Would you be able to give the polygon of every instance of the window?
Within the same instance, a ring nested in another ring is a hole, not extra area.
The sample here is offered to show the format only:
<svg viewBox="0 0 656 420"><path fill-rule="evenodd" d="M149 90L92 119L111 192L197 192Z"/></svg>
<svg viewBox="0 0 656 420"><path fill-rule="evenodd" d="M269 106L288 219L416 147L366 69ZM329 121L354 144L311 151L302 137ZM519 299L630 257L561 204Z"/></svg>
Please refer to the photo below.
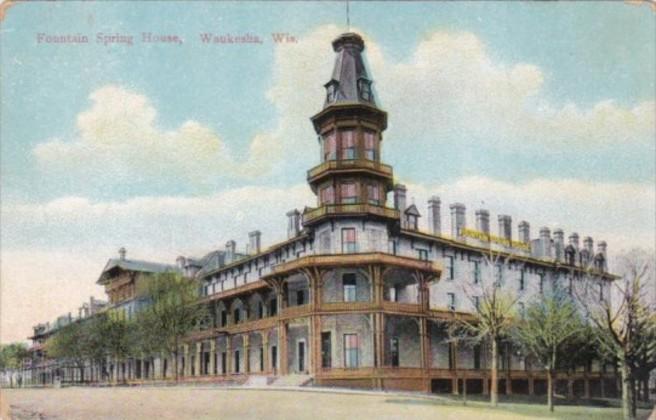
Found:
<svg viewBox="0 0 656 420"><path fill-rule="evenodd" d="M568 278L568 293L571 295L573 292L573 278L574 277L570 276Z"/></svg>
<svg viewBox="0 0 656 420"><path fill-rule="evenodd" d="M543 273L539 273L539 291L541 294L544 293L544 286L545 274Z"/></svg>
<svg viewBox="0 0 656 420"><path fill-rule="evenodd" d="M370 185L367 185L367 198L369 203L375 205L380 205L381 200L380 199L380 190L377 185L372 184L368 184Z"/></svg>
<svg viewBox="0 0 656 420"><path fill-rule="evenodd" d="M343 275L342 282L343 280L343 288L344 302L352 302L356 301L356 277L354 273L348 273Z"/></svg>
<svg viewBox="0 0 656 420"><path fill-rule="evenodd" d="M334 131L333 131L323 137L324 145L324 161L335 160L337 156L336 135Z"/></svg>
<svg viewBox="0 0 656 420"><path fill-rule="evenodd" d="M448 344L449 360L449 369L455 369L456 365L455 360L456 354L456 350L455 346L453 342L449 342Z"/></svg>
<svg viewBox="0 0 656 420"><path fill-rule="evenodd" d="M455 293L447 293L448 310L455 311L456 307L456 298Z"/></svg>
<svg viewBox="0 0 656 420"><path fill-rule="evenodd" d="M356 159L355 130L345 130L341 132L341 158L347 160Z"/></svg>
<svg viewBox="0 0 656 420"><path fill-rule="evenodd" d="M392 367L398 367L399 365L399 341L398 337L393 337L390 339L390 343L391 363Z"/></svg>
<svg viewBox="0 0 656 420"><path fill-rule="evenodd" d="M599 301L603 301L604 299L604 290L603 283L600 283L599 286Z"/></svg>
<svg viewBox="0 0 656 420"><path fill-rule="evenodd" d="M476 344L473 348L474 369L480 369L481 367L481 348L480 344Z"/></svg>
<svg viewBox="0 0 656 420"><path fill-rule="evenodd" d="M413 230L417 230L418 226L418 220L416 215L411 214L407 215L408 227L408 228Z"/></svg>
<svg viewBox="0 0 656 420"><path fill-rule="evenodd" d="M304 305L305 303L305 294L303 290L297 290L296 293L296 305Z"/></svg>
<svg viewBox="0 0 656 420"><path fill-rule="evenodd" d="M502 283L503 279L503 267L501 264L497 264L495 268L496 269L495 278L495 285L496 287L500 287Z"/></svg>
<svg viewBox="0 0 656 420"><path fill-rule="evenodd" d="M525 304L522 302L518 302L518 312L521 319L524 320L525 318L526 313L525 310Z"/></svg>
<svg viewBox="0 0 656 420"><path fill-rule="evenodd" d="M474 284L479 284L481 280L480 262L478 261L473 261L473 276Z"/></svg>
<svg viewBox="0 0 656 420"><path fill-rule="evenodd" d="M299 341L298 344L298 371L300 372L304 372L305 370L305 342L303 341Z"/></svg>
<svg viewBox="0 0 656 420"><path fill-rule="evenodd" d="M323 187L320 191L320 198L321 204L334 204L335 199L334 190L333 186L326 186L328 187Z"/></svg>
<svg viewBox="0 0 656 420"><path fill-rule="evenodd" d="M428 259L428 250L424 249L418 249L418 258L421 260L427 261Z"/></svg>
<svg viewBox="0 0 656 420"><path fill-rule="evenodd" d="M273 345L271 348L271 365L274 370L277 368L277 346Z"/></svg>
<svg viewBox="0 0 656 420"><path fill-rule="evenodd" d="M350 204L358 202L357 188L357 184L351 182L349 183L345 183L340 185L340 202L346 204Z"/></svg>
<svg viewBox="0 0 656 420"><path fill-rule="evenodd" d="M357 252L356 235L354 228L342 228L342 253L353 253Z"/></svg>
<svg viewBox="0 0 656 420"><path fill-rule="evenodd" d="M278 306L276 297L270 301L270 315L273 316L277 315L277 306Z"/></svg>
<svg viewBox="0 0 656 420"><path fill-rule="evenodd" d="M449 280L453 280L454 278L454 257L452 256L447 256L446 259L446 269L448 277L446 278Z"/></svg>
<svg viewBox="0 0 656 420"><path fill-rule="evenodd" d="M363 78L360 78L358 81L360 96L363 100L368 101L372 100L371 99L371 83L370 81Z"/></svg>
<svg viewBox="0 0 656 420"><path fill-rule="evenodd" d="M330 368L332 364L332 353L331 332L330 331L326 332L321 332L321 346L322 368Z"/></svg>
<svg viewBox="0 0 656 420"><path fill-rule="evenodd" d="M344 366L347 368L356 368L359 366L358 353L358 338L357 334L344 334L344 353L345 361Z"/></svg>
<svg viewBox="0 0 656 420"><path fill-rule="evenodd" d="M335 81L330 81L326 86L326 91L327 95L326 99L328 103L333 102L335 99L337 87L337 82Z"/></svg>
<svg viewBox="0 0 656 420"><path fill-rule="evenodd" d="M224 327L227 325L227 311L223 310L221 312L221 326Z"/></svg>
<svg viewBox="0 0 656 420"><path fill-rule="evenodd" d="M234 355L234 371L235 373L239 373L240 371L240 354L239 350L235 350Z"/></svg>
<svg viewBox="0 0 656 420"><path fill-rule="evenodd" d="M368 160L377 160L376 151L376 136L375 132L368 130L364 130L364 148L365 158Z"/></svg>
<svg viewBox="0 0 656 420"><path fill-rule="evenodd" d="M478 296L473 296L473 304L476 310L478 311L480 308L480 297Z"/></svg>
<svg viewBox="0 0 656 420"><path fill-rule="evenodd" d="M521 270L519 280L519 289L520 291L524 291L525 289L525 271L523 270Z"/></svg>
<svg viewBox="0 0 656 420"><path fill-rule="evenodd" d="M262 301L258 302L258 319L260 319L264 317L264 305Z"/></svg>
<svg viewBox="0 0 656 420"><path fill-rule="evenodd" d="M260 347L259 355L260 371L261 372L265 370L264 361L264 354L265 350L264 347Z"/></svg>
<svg viewBox="0 0 656 420"><path fill-rule="evenodd" d="M240 322L240 309L238 308L233 311L233 323L236 324Z"/></svg>
<svg viewBox="0 0 656 420"><path fill-rule="evenodd" d="M390 301L393 302L398 302L399 291L398 290L398 285L394 285L389 289L389 293Z"/></svg>

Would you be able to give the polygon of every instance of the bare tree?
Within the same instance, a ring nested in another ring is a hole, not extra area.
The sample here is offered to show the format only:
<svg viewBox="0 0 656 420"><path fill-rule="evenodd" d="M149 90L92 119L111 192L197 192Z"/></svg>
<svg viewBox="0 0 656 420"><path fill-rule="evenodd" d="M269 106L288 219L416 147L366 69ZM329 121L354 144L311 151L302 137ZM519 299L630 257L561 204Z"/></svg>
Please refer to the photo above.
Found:
<svg viewBox="0 0 656 420"><path fill-rule="evenodd" d="M509 293L503 287L503 277L505 269L509 268L513 258L512 254L494 250L491 247L482 254L481 260L475 268L470 281L462 284L464 293L474 309L474 318L456 317L456 326L461 332L461 340L487 342L490 346L490 374L491 378L490 395L490 402L492 406L498 406L498 357L500 340L508 335L512 325L514 308L518 298Z"/></svg>
<svg viewBox="0 0 656 420"><path fill-rule="evenodd" d="M585 282L585 287L577 295L590 320L597 328L597 339L602 349L618 361L622 382L622 402L624 419L636 419L635 382L643 369L652 369L656 362L656 314L653 307L648 301L648 292L646 288L649 276L653 274L654 257L641 250L634 250L618 258L618 271L623 276L612 283L613 289L608 298L597 299L591 298L590 288L591 282ZM589 272L589 276L595 275Z"/></svg>

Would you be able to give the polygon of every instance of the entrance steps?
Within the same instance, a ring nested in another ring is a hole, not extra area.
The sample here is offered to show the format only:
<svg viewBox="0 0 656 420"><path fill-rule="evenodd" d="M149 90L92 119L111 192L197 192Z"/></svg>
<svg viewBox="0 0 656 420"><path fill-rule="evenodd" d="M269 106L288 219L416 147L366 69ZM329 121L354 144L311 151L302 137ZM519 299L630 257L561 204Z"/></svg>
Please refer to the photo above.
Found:
<svg viewBox="0 0 656 420"><path fill-rule="evenodd" d="M300 387L305 386L311 384L313 378L311 375L293 374L281 376L272 381L272 385L279 387Z"/></svg>
<svg viewBox="0 0 656 420"><path fill-rule="evenodd" d="M243 385L243 386L248 387L264 387L268 385L270 381L268 376L260 375L250 375L246 381Z"/></svg>

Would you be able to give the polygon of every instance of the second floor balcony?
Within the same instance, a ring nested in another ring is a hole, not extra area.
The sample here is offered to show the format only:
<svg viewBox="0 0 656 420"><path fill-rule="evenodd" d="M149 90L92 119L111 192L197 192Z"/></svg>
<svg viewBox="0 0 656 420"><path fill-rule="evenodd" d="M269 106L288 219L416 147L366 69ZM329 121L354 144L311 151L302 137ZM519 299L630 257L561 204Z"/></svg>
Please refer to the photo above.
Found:
<svg viewBox="0 0 656 420"><path fill-rule="evenodd" d="M342 159L340 160L328 160L314 167L307 172L307 180L312 185L322 179L328 174L337 172L342 173L365 172L378 176L389 178L391 183L393 175L393 170L391 166L374 160L360 159Z"/></svg>

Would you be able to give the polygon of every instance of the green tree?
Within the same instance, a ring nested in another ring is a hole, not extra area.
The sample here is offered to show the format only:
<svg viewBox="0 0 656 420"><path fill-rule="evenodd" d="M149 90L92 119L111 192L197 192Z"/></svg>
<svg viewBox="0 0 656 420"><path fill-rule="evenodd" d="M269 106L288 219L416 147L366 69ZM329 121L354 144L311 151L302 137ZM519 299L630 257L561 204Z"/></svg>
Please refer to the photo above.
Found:
<svg viewBox="0 0 656 420"><path fill-rule="evenodd" d="M533 301L526 310L524 319L518 319L512 331L511 337L523 348L525 353L534 357L547 370L547 402L550 412L554 411L553 395L554 381L554 375L558 360L564 353L568 343L573 343L578 334L584 331L586 327L580 317L576 307L571 297L560 289L555 289L548 293L541 299Z"/></svg>
<svg viewBox="0 0 656 420"><path fill-rule="evenodd" d="M17 342L5 345L0 345L0 372L10 372L21 368L24 359L28 358L30 354L25 344ZM10 382L10 386L13 387L13 376L9 374Z"/></svg>
<svg viewBox="0 0 656 420"><path fill-rule="evenodd" d="M114 367L116 373L118 371L119 361L129 357L133 352L133 346L132 339L135 326L134 322L127 320L123 317L121 312L115 311L109 311L101 320L97 326L97 330L94 334L98 334L102 337L100 346L105 349L105 355L109 356L114 362Z"/></svg>
<svg viewBox="0 0 656 420"><path fill-rule="evenodd" d="M79 321L75 321L61 328L57 331L47 340L45 349L49 357L60 360L70 362L79 370L81 381L84 382L84 371L85 361L88 360L88 352L87 337L84 324Z"/></svg>
<svg viewBox="0 0 656 420"><path fill-rule="evenodd" d="M178 371L178 359L179 349L184 337L194 330L207 315L207 306L198 303L199 293L199 288L196 281L185 278L177 273L168 272L155 275L147 282L147 291L148 303L137 315L136 323L140 332L137 346L142 354L160 354L173 356L173 366L176 382L179 378Z"/></svg>

